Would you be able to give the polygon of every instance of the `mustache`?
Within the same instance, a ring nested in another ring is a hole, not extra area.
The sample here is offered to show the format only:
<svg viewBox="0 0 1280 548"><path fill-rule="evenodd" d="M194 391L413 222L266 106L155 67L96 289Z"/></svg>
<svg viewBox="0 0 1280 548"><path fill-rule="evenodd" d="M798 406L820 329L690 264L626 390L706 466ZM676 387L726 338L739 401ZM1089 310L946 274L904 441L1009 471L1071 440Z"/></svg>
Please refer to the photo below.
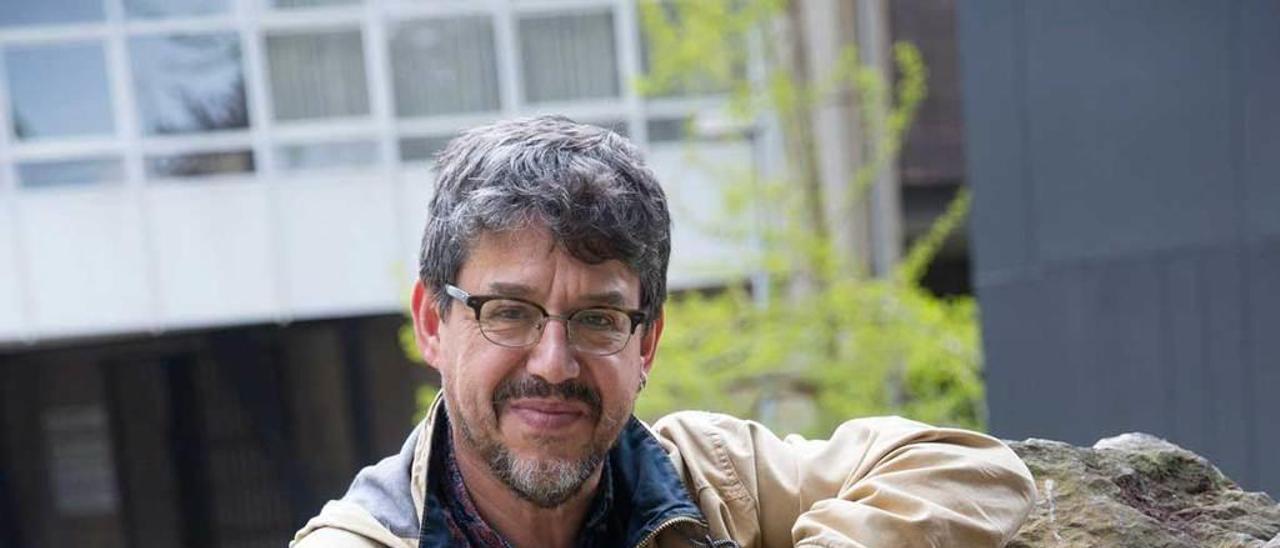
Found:
<svg viewBox="0 0 1280 548"><path fill-rule="evenodd" d="M566 400L577 400L586 403L597 417L600 413L602 408L600 396L595 390L578 380L571 380L558 384L552 384L539 377L533 376L524 376L505 380L496 389L493 396L493 404L496 409L500 409L513 399L524 398L549 398L556 397Z"/></svg>

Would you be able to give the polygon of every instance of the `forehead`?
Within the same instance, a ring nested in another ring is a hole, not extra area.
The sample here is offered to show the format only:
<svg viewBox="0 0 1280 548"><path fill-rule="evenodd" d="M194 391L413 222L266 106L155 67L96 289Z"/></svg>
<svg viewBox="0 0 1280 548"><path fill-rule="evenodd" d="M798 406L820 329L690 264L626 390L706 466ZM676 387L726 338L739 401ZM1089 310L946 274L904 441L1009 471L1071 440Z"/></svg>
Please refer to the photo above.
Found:
<svg viewBox="0 0 1280 548"><path fill-rule="evenodd" d="M572 299L589 295L618 306L638 307L640 297L639 279L630 267L615 259L596 264L590 264L573 257L562 245L558 245L545 227L530 228L517 230L485 232L475 238L469 247L467 257L457 276L457 282L469 291L480 293L495 293L541 300L558 293Z"/></svg>

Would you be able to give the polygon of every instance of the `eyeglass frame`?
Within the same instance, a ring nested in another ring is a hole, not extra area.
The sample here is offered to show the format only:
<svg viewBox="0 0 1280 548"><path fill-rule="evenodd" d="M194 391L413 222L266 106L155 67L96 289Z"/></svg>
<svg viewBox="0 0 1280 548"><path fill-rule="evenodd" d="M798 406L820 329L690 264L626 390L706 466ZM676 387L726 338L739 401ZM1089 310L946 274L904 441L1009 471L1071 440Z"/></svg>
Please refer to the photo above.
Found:
<svg viewBox="0 0 1280 548"><path fill-rule="evenodd" d="M569 337L572 317L584 311L604 309L620 312L626 315L631 322L626 339L618 349L602 354L587 352L597 356L608 356L616 354L626 348L638 327L644 324L648 316L647 312L606 305L601 305L579 308L562 315L550 314L542 305L522 298L500 295L474 295L452 284L445 283L444 288L446 294L473 310L477 323L481 325L480 331L483 337L492 344L506 348L525 348L536 345L541 339L547 323L553 319L565 322L566 328L566 338L569 344L581 351ZM542 313L542 319L535 324L538 333L538 337L526 344L515 346L499 343L490 338L482 326L481 311L484 304L496 300L507 300L529 305Z"/></svg>

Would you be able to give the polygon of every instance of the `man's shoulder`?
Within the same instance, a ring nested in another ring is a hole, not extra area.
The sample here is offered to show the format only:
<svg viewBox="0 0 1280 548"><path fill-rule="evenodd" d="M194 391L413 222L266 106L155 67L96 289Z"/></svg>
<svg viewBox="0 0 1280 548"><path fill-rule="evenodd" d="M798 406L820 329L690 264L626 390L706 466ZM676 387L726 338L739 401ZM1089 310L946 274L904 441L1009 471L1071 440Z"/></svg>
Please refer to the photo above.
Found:
<svg viewBox="0 0 1280 548"><path fill-rule="evenodd" d="M396 540L416 539L420 523L419 498L414 491L423 480L419 454L423 449L420 444L430 423L424 420L411 432L399 453L361 470L342 499L330 502L294 537L299 546L332 546L361 545L338 542L354 534L359 538L377 540L373 545L397 546Z"/></svg>

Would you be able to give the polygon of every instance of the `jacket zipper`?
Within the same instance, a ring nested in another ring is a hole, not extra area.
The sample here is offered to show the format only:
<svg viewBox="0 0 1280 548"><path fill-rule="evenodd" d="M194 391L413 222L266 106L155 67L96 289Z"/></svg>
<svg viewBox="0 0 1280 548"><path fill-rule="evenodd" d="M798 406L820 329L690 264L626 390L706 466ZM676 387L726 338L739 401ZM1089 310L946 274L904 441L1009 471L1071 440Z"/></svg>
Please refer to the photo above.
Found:
<svg viewBox="0 0 1280 548"><path fill-rule="evenodd" d="M661 532L666 529L679 523L686 522L692 523L700 526L704 528L708 527L708 525L697 519L685 516L678 516L670 519L662 523L648 534L638 543L634 546L637 548L648 546L651 541Z"/></svg>

